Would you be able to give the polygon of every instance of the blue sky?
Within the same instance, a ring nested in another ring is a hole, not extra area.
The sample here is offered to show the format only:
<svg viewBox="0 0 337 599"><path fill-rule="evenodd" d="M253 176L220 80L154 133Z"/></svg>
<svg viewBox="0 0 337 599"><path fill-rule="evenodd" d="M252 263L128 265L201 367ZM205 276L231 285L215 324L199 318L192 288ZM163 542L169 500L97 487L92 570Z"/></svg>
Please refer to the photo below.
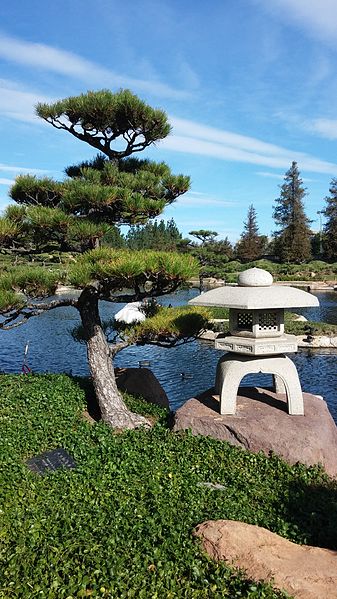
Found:
<svg viewBox="0 0 337 599"><path fill-rule="evenodd" d="M337 0L211 0L207 3L200 0L61 0L51 3L40 0L15 0L4 4L0 11L0 210L8 204L8 187L18 173L29 172L63 178L63 167L93 156L94 151L65 132L57 131L34 116L34 104L39 101L51 101L93 89L127 87L151 104L165 109L174 128L171 136L145 153L154 160L165 160L175 173L189 174L192 180L191 191L165 210L164 219L173 217L184 234L195 228L212 229L234 241L239 238L250 203L256 208L260 233L269 234L274 228L272 208L285 172L293 160L297 162L309 194L305 199L307 215L314 220L312 228L319 229L317 211L323 208L331 179L337 175Z"/></svg>

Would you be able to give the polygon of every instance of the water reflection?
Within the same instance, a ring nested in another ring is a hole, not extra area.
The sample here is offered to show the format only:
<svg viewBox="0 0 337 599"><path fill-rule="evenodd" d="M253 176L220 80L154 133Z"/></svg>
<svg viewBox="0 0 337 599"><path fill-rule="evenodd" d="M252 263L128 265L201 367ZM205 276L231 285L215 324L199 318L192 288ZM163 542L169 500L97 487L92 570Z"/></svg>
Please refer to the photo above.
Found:
<svg viewBox="0 0 337 599"><path fill-rule="evenodd" d="M309 320L320 322L325 322L333 324L337 324L337 291L332 291L328 292L316 292L315 294L321 304L317 307L309 308L296 308L296 313L301 314Z"/></svg>

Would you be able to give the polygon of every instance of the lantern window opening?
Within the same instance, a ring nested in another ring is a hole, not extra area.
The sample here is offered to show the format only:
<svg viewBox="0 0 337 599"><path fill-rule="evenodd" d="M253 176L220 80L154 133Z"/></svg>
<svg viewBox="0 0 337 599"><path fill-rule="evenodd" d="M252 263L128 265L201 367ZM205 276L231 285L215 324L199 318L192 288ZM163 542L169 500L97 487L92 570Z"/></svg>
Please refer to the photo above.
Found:
<svg viewBox="0 0 337 599"><path fill-rule="evenodd" d="M238 312L237 315L237 326L238 330L242 330L253 331L253 317L252 313L246 312Z"/></svg>
<svg viewBox="0 0 337 599"><path fill-rule="evenodd" d="M262 330L271 330L278 331L279 329L279 325L278 321L277 314L276 312L259 312L258 317L258 321L259 329Z"/></svg>

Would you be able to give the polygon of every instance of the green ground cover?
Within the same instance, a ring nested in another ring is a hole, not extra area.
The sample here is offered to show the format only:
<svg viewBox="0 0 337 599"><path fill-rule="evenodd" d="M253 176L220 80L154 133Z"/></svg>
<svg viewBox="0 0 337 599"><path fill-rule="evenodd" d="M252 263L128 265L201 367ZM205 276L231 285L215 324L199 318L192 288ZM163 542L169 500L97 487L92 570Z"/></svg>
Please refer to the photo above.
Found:
<svg viewBox="0 0 337 599"><path fill-rule="evenodd" d="M212 268L212 276L222 278L228 283L236 283L240 272L249 268L258 267L268 271L274 276L274 281L304 281L308 282L323 281L327 282L332 281L336 281L337 277L337 263L330 263L319 260L313 260L307 263L296 264L284 263L280 263L265 259L262 259L247 263L242 263L236 260L229 261L217 268ZM208 271L207 265L202 270Z"/></svg>
<svg viewBox="0 0 337 599"><path fill-rule="evenodd" d="M264 584L251 583L238 573L208 559L192 536L193 527L206 519L229 518L263 526L299 543L307 543L333 548L337 548L337 486L319 469L298 465L291 467L275 456L256 455L209 438L194 437L190 434L174 434L167 429L165 411L127 396L130 407L159 419L152 430L129 431L118 435L101 422L92 424L83 418L83 410L90 395L90 383L62 375L0 375L0 452L2 464L0 474L0 599L21 598L70 599L80 597L165 599L176 598L274 598L283 596ZM40 476L30 471L24 463L27 458L57 447L63 447L73 456L77 464L76 470L59 470ZM226 489L217 492L199 483L221 483Z"/></svg>

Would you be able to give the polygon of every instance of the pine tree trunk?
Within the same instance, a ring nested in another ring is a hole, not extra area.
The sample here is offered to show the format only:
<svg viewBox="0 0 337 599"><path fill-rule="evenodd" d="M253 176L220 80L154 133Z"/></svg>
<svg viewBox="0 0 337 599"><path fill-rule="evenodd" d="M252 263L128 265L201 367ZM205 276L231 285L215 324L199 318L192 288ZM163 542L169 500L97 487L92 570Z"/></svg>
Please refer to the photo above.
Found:
<svg viewBox="0 0 337 599"><path fill-rule="evenodd" d="M150 426L150 423L142 416L134 413L128 410L117 387L113 366L108 344L105 335L103 331L98 308L98 293L94 286L90 286L83 290L78 300L78 307L86 337L88 362L92 377L95 391L103 420L114 428L123 429L132 429L141 426Z"/></svg>

